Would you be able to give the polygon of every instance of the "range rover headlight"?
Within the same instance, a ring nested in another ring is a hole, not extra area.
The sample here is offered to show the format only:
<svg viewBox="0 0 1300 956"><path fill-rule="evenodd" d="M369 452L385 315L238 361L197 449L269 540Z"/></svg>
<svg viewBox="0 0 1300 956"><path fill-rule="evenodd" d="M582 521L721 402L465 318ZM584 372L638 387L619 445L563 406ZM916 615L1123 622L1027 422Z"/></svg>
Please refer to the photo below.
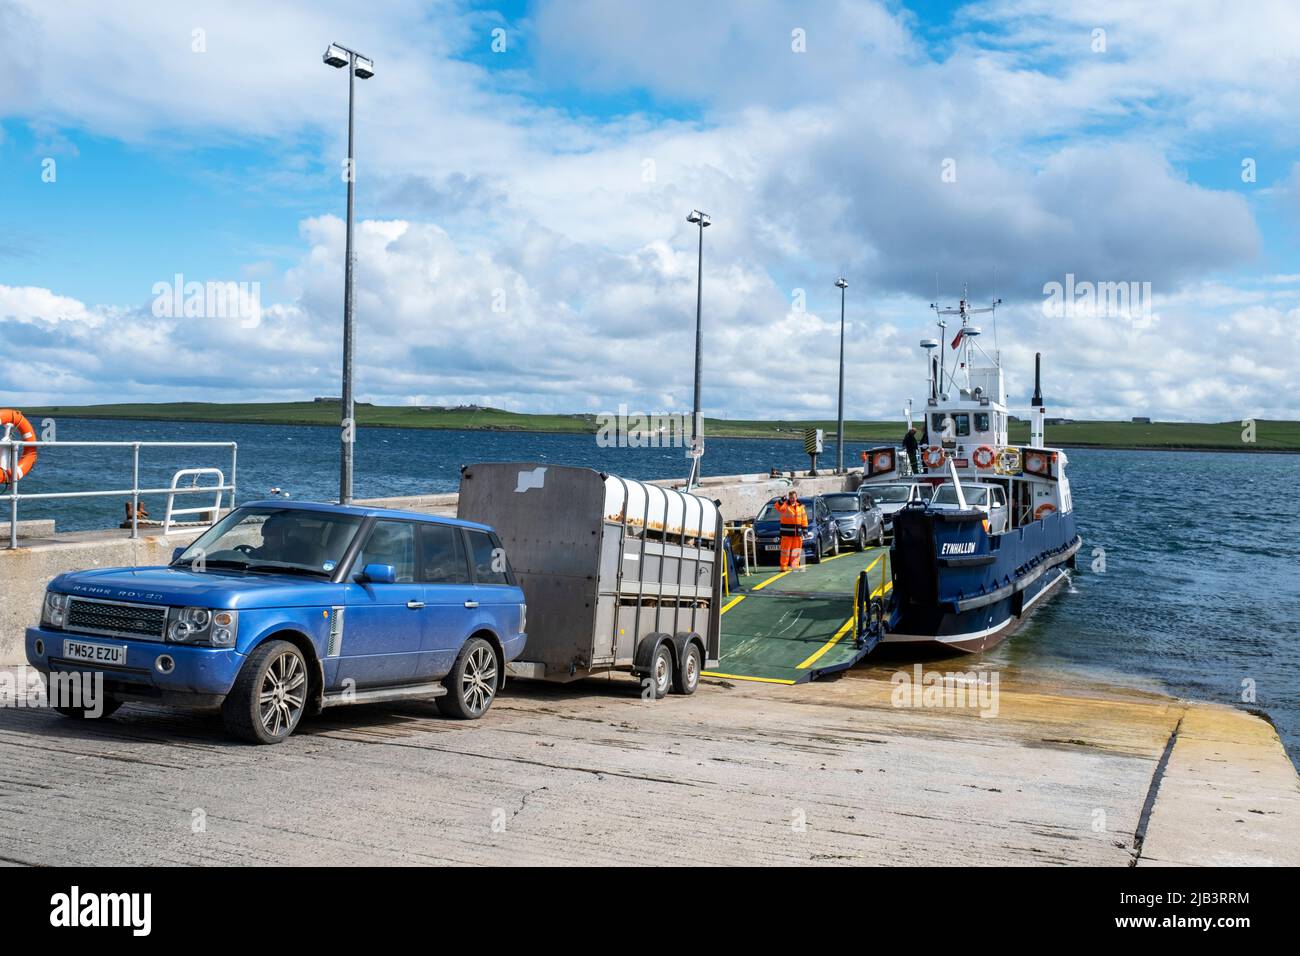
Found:
<svg viewBox="0 0 1300 956"><path fill-rule="evenodd" d="M207 644L214 646L234 646L237 629L237 612L228 610L215 610L199 607L171 608L167 629L167 640L174 643Z"/></svg>
<svg viewBox="0 0 1300 956"><path fill-rule="evenodd" d="M65 623L70 595L51 591L47 591L42 608L41 622L43 626L62 628Z"/></svg>
<svg viewBox="0 0 1300 956"><path fill-rule="evenodd" d="M196 607L181 608L180 620L196 630L203 631L212 623L212 613L209 609Z"/></svg>

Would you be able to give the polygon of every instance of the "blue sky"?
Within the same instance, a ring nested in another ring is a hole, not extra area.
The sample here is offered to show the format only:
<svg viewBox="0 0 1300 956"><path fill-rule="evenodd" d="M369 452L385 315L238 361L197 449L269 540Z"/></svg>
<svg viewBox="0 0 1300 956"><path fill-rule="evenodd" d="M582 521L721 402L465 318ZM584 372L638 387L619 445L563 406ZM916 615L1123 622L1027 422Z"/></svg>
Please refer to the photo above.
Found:
<svg viewBox="0 0 1300 956"><path fill-rule="evenodd" d="M792 417L829 411L835 354L813 349L806 377L771 404L790 341L831 341L837 319L836 272L849 275L854 415L887 415L919 391L915 340L926 332L936 272L946 301L970 281L973 297L1006 299L1000 324L1007 366L1054 345L1053 399L1064 414L1229 420L1251 415L1294 417L1295 361L1257 345L1294 324L1299 274L1296 55L1283 41L1300 23L1288 4L1258 4L1249 15L1215 2L1147 6L1002 0L980 3L660 3L391 3L360 16L345 3L285 3L271 16L254 3L134 4L124 11L78 0L55 8L20 0L0 15L18 53L0 74L0 332L29 344L38 376L1 373L5 404L123 399L283 400L336 391L344 193L339 173L346 105L346 78L318 61L332 38L373 55L378 75L358 85L358 298L362 397L387 403L475 401L539 411L685 407L690 381L644 359L690 349L695 240L682 217L694 205L711 211L705 279L713 373L706 381L706 406L720 414ZM1088 316L1052 326L1042 313L1043 286L1068 272L1091 281L1152 283L1153 314ZM257 282L262 313L255 327L228 315L190 321L152 313L155 284L177 274L201 282ZM1256 162L1256 182L1241 181L1245 158ZM505 29L506 51L493 52L495 28ZM122 59L102 62L106 37Z"/></svg>

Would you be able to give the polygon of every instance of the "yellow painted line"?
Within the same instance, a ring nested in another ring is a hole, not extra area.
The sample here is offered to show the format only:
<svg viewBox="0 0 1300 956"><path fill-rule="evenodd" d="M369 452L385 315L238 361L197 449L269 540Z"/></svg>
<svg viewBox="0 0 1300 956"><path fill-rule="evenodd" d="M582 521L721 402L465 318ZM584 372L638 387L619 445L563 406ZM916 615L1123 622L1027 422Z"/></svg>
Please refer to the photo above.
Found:
<svg viewBox="0 0 1300 956"><path fill-rule="evenodd" d="M720 614L725 614L725 613L744 599L746 595L741 594L730 601L721 609Z"/></svg>
<svg viewBox="0 0 1300 956"><path fill-rule="evenodd" d="M851 617L840 628L831 639L801 663L797 665L797 669L806 669L810 667L837 643L852 627L855 619ZM880 596L887 589L892 586L892 582L884 582L881 587L872 593L872 597ZM883 558L883 554L878 557L864 570L869 573Z"/></svg>
<svg viewBox="0 0 1300 956"><path fill-rule="evenodd" d="M763 581L751 588L751 593L758 591L775 581L791 573L791 569L786 571L781 572Z"/></svg>
<svg viewBox="0 0 1300 956"><path fill-rule="evenodd" d="M701 676L759 682L774 684L791 685L796 684L794 680L766 678L707 671L701 671Z"/></svg>
<svg viewBox="0 0 1300 956"><path fill-rule="evenodd" d="M840 640L841 637L851 629L854 623L854 618L850 617L841 627L830 640L801 663L797 665L797 669L807 669L819 659Z"/></svg>

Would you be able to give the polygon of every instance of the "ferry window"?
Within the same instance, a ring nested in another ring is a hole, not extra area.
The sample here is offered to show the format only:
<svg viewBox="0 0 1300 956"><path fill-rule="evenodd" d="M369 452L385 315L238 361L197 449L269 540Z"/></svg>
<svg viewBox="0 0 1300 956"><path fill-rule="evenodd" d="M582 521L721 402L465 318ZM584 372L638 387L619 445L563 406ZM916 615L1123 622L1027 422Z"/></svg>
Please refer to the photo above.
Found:
<svg viewBox="0 0 1300 956"><path fill-rule="evenodd" d="M869 495L864 495L864 497L883 503L904 503L917 496L913 493L916 486L900 485L886 485L884 486L873 486Z"/></svg>
<svg viewBox="0 0 1300 956"><path fill-rule="evenodd" d="M968 436L970 433L970 416L965 413L958 413L953 416L955 423L957 436Z"/></svg>
<svg viewBox="0 0 1300 956"><path fill-rule="evenodd" d="M470 580L464 546L459 530L454 526L429 523L422 525L420 534L422 566L421 581L428 583L467 584Z"/></svg>
<svg viewBox="0 0 1300 956"><path fill-rule="evenodd" d="M467 532L470 544L475 583L481 585L507 585L511 583L508 564L504 552L495 538L484 532L471 531Z"/></svg>
<svg viewBox="0 0 1300 956"><path fill-rule="evenodd" d="M959 503L955 487L950 484L939 486L931 500L934 505L955 505ZM983 506L988 504L988 490L980 487L968 487L963 489L963 495L968 506Z"/></svg>
<svg viewBox="0 0 1300 956"><path fill-rule="evenodd" d="M415 579L415 548L416 528L413 523L400 521L382 520L376 523L367 542L353 569L360 572L369 564L383 564L392 565L396 572L395 582L400 583L413 583Z"/></svg>
<svg viewBox="0 0 1300 956"><path fill-rule="evenodd" d="M975 430L978 432L985 432L989 431L989 420L990 418L989 413L980 412L975 414Z"/></svg>

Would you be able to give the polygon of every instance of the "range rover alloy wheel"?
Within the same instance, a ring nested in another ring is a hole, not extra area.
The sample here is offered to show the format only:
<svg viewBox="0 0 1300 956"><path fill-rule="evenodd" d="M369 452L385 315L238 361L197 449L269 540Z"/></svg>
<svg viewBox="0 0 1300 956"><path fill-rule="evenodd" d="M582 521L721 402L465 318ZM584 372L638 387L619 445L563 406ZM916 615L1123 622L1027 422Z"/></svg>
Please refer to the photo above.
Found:
<svg viewBox="0 0 1300 956"><path fill-rule="evenodd" d="M254 743L271 744L282 742L294 732L304 712L310 687L307 665L302 652L290 642L275 640L259 646L246 661L222 707L223 718L229 731L235 736Z"/></svg>
<svg viewBox="0 0 1300 956"><path fill-rule="evenodd" d="M490 643L482 638L472 638L463 648L452 669L443 682L448 691L446 695L437 699L437 706L443 715L461 719L478 719L489 709L499 687L499 667L495 650Z"/></svg>

